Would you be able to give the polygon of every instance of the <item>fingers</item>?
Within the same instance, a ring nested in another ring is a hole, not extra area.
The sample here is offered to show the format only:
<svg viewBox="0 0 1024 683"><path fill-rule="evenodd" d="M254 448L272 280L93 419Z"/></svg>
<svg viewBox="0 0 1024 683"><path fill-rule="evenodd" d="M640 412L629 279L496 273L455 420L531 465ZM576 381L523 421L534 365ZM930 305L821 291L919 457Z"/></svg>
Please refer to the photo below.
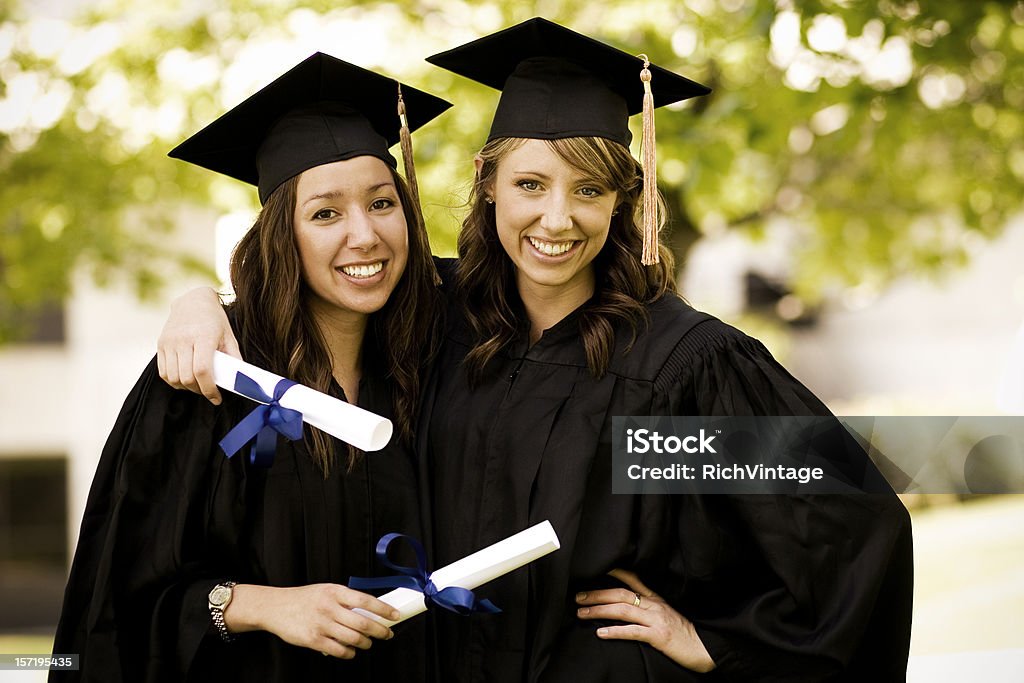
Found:
<svg viewBox="0 0 1024 683"><path fill-rule="evenodd" d="M620 625L602 626L595 631L600 639L632 640L646 642L685 668L702 673L713 670L716 665L700 638L693 623L643 584L634 573L623 570L614 570L609 574L629 585L634 590L610 589L577 594L576 600L581 606L577 611L577 616L582 619L596 619L626 622ZM639 606L634 605L640 595Z"/></svg>
<svg viewBox="0 0 1024 683"><path fill-rule="evenodd" d="M319 651L325 655L343 659L351 659L355 657L356 653L355 649L349 646L340 643L328 637L324 637L312 644L312 648Z"/></svg>
<svg viewBox="0 0 1024 683"><path fill-rule="evenodd" d="M650 626L653 616L650 611L642 607L635 607L631 604L617 603L597 605L590 607L583 607L577 610L578 617L582 619L596 619L621 621Z"/></svg>
<svg viewBox="0 0 1024 683"><path fill-rule="evenodd" d="M398 610L371 595L357 591L352 590L345 587L340 587L345 593L341 599L346 606L355 608L359 608L388 620L395 621L400 618L401 614Z"/></svg>
<svg viewBox="0 0 1024 683"><path fill-rule="evenodd" d="M610 626L597 629L597 637L604 639L611 639L628 640L644 642L650 642L650 629L644 626L633 624L628 625Z"/></svg>
<svg viewBox="0 0 1024 683"><path fill-rule="evenodd" d="M224 337L220 350L227 354L237 358L241 360L242 358L240 350L236 338L229 328Z"/></svg>
<svg viewBox="0 0 1024 683"><path fill-rule="evenodd" d="M610 571L609 575L621 581L631 588L633 592L637 593L645 597L656 597L656 593L647 587L633 571L617 568Z"/></svg>
<svg viewBox="0 0 1024 683"><path fill-rule="evenodd" d="M590 591L585 593L578 593L576 597L576 602L581 605L597 605L615 603L625 603L631 605L634 603L636 594L634 591L621 588L613 588L594 591Z"/></svg>
<svg viewBox="0 0 1024 683"><path fill-rule="evenodd" d="M352 610L345 608L341 608L339 612L335 616L335 621L339 624L362 635L374 638L380 640L389 640L394 636L393 632L386 626L372 618L360 614ZM369 639L365 642L369 643Z"/></svg>
<svg viewBox="0 0 1024 683"><path fill-rule="evenodd" d="M177 358L174 352L169 350L165 351L165 346L162 340L161 340L157 353L158 372L162 380L173 388L178 389L184 388L179 381Z"/></svg>
<svg viewBox="0 0 1024 683"><path fill-rule="evenodd" d="M220 405L222 400L220 392L214 380L213 369L213 349L202 343L197 342L193 349L191 361L191 368L194 379L195 387L189 386L194 392L196 389L214 405Z"/></svg>
<svg viewBox="0 0 1024 683"><path fill-rule="evenodd" d="M217 343L214 339L197 338L194 342L190 339L174 342L161 337L157 353L158 370L162 379L173 388L184 389L201 394L215 405L219 405L222 401L221 393L214 380L213 367L213 353ZM235 345L235 355L237 355L237 345Z"/></svg>
<svg viewBox="0 0 1024 683"><path fill-rule="evenodd" d="M166 361L163 349L158 348L157 357L158 373L162 380L167 382L166 365Z"/></svg>
<svg viewBox="0 0 1024 683"><path fill-rule="evenodd" d="M172 302L170 314L158 339L158 368L162 379L174 388L185 389L201 394L215 404L221 403L221 394L213 379L213 351L219 348L236 357L241 358L238 346L216 292L207 286L188 292Z"/></svg>
<svg viewBox="0 0 1024 683"><path fill-rule="evenodd" d="M329 616L334 622L368 637L384 640L392 638L394 634L386 625L376 620L372 615L381 612L378 616L393 621L399 616L394 608L367 594L352 590L340 585L332 585L330 597L331 607ZM359 612L365 611L366 615Z"/></svg>
<svg viewBox="0 0 1024 683"><path fill-rule="evenodd" d="M372 641L366 636L358 631L343 624L335 622L328 625L325 629L323 635L343 645L363 650L368 650L372 645Z"/></svg>

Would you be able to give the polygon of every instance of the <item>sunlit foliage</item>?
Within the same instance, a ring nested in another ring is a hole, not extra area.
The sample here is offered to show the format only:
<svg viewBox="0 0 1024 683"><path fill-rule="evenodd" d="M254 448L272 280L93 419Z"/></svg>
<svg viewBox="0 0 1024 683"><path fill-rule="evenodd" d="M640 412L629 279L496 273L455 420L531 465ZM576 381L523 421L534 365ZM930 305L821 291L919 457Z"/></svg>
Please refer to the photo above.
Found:
<svg viewBox="0 0 1024 683"><path fill-rule="evenodd" d="M1009 215L1020 210L1024 177L1024 2L941 2L937 0L619 0L483 4L442 0L361 3L217 0L80 3L81 12L58 17L26 0L0 8L0 339L11 337L13 313L67 295L72 273L81 268L102 280L115 272L130 277L144 296L181 270L202 268L161 246L183 200L224 210L255 209L255 196L239 184L165 158L170 147L315 49L388 72L455 101L457 107L416 136L418 170L436 252L451 254L474 152L485 137L496 93L426 65L422 57L540 13L712 86L712 96L658 113L659 178L674 215L670 242L681 256L700 235L742 229L757 237L770 225L785 224L794 243L790 287L808 301L849 286L878 291L900 274L941 271L966 262L975 244L998 233Z"/></svg>

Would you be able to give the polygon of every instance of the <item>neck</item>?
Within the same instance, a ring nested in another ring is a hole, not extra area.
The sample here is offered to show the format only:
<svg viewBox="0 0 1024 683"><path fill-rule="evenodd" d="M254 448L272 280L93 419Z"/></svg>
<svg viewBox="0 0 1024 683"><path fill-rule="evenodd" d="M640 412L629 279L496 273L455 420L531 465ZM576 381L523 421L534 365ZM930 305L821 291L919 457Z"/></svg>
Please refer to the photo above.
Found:
<svg viewBox="0 0 1024 683"><path fill-rule="evenodd" d="M351 404L356 404L358 399L358 386L361 375L362 349L369 317L363 314L340 310L330 306L322 306L312 303L313 316L322 335L331 359L332 374L344 391L347 399Z"/></svg>
<svg viewBox="0 0 1024 683"><path fill-rule="evenodd" d="M545 331L559 322L593 296L595 285L592 269L586 269L570 282L560 285L543 285L528 281L517 272L517 285L519 294L530 322L530 345L536 343Z"/></svg>

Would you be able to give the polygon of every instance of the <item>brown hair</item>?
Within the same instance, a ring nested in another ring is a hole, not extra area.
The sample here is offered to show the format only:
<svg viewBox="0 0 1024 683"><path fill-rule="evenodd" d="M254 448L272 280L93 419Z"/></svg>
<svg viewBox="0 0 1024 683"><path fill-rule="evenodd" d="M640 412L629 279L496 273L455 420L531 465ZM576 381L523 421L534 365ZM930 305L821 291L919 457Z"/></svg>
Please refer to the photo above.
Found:
<svg viewBox="0 0 1024 683"><path fill-rule="evenodd" d="M232 308L241 351L248 360L275 373L326 393L332 381L331 359L322 334L307 303L309 291L304 279L294 233L294 213L298 181L297 175L279 186L268 198L254 224L238 244L231 258L230 276L237 296ZM411 199L407 183L392 169L392 174L408 228L409 254L405 270L383 309L371 315L363 347L377 343L383 367L387 368L397 437L407 444L411 441L414 417L420 393L420 369L427 364L439 346L439 294L433 280L434 270L428 239L417 207ZM310 455L327 476L334 457L331 436L307 426L306 438ZM348 464L351 468L359 454L350 447Z"/></svg>
<svg viewBox="0 0 1024 683"><path fill-rule="evenodd" d="M641 215L642 168L623 145L597 136L544 140L560 158L587 177L593 178L618 193L617 213L612 216L607 242L594 260L595 292L579 318L579 329L591 372L599 377L607 370L614 346L616 322L628 324L636 336L638 323L648 321L644 305L675 289L672 254L666 247L660 245L660 264L645 267L640 264L643 240ZM458 261L455 291L477 338L476 344L466 359L473 377L478 378L491 359L516 336L524 311L516 288L514 267L498 239L494 207L483 199L493 185L497 167L501 160L525 142L524 138L500 138L487 143L479 154L483 162L470 194L470 212L464 221L458 240ZM658 229L664 225L664 204L659 199Z"/></svg>

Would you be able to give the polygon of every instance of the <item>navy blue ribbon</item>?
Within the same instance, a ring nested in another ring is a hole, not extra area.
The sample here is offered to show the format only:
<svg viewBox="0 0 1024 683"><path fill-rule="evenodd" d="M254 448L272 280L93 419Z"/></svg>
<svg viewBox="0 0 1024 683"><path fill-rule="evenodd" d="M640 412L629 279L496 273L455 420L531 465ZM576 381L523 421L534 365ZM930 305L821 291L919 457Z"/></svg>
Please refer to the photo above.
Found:
<svg viewBox="0 0 1024 683"><path fill-rule="evenodd" d="M376 555L379 562L390 569L397 571L400 575L387 577L371 578L350 577L349 588L360 590L370 590L384 588L408 588L421 592L428 607L433 604L461 615L467 615L474 612L501 613L500 609L488 600L477 600L473 592L464 588L453 586L438 590L431 579L431 574L426 571L426 555L422 544L416 539L406 535L397 533L389 533L380 538L376 546ZM392 563L387 556L388 547L395 539L406 539L416 553L417 567L406 567Z"/></svg>
<svg viewBox="0 0 1024 683"><path fill-rule="evenodd" d="M250 453L250 462L258 467L269 468L273 463L278 432L290 441L302 438L303 417L301 412L281 406L279 402L286 392L297 383L283 378L275 385L273 397L267 395L256 381L238 371L235 380L234 391L253 400L266 404L257 407L237 424L219 443L229 459L246 444L255 438Z"/></svg>

